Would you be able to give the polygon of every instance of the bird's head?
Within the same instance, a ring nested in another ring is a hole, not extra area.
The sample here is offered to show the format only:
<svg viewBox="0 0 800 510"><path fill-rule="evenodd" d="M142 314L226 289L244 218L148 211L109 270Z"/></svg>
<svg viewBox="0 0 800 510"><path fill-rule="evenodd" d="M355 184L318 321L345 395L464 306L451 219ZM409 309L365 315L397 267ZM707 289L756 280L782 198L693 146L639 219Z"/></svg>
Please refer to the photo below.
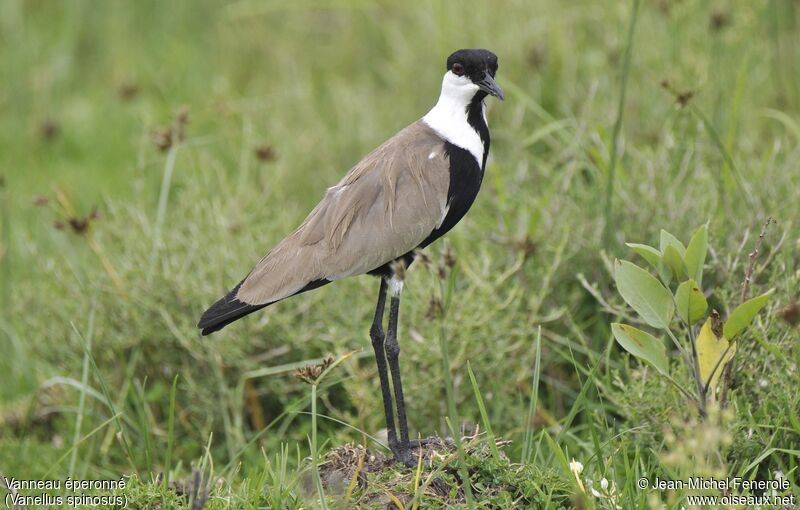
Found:
<svg viewBox="0 0 800 510"><path fill-rule="evenodd" d="M493 95L503 101L504 97L503 91L496 82L494 77L498 68L497 56L489 50L483 49L461 49L451 54L447 60L447 68L442 85L442 94L463 102L467 104L475 100L480 101L488 95Z"/></svg>

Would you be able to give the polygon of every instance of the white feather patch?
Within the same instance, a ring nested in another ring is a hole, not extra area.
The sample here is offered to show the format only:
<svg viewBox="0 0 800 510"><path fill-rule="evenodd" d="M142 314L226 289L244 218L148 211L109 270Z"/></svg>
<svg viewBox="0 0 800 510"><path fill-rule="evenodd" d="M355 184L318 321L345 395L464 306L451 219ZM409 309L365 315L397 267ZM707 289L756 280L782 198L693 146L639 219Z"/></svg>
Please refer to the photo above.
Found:
<svg viewBox="0 0 800 510"><path fill-rule="evenodd" d="M437 229L441 227L444 221L448 214L451 203L452 202L448 201L444 209L443 209L441 217L439 221L436 226Z"/></svg>
<svg viewBox="0 0 800 510"><path fill-rule="evenodd" d="M441 93L437 104L423 117L423 121L443 138L451 143L468 151L473 155L480 166L483 160L484 148L482 141L477 131L468 123L466 109L475 94L479 89L469 78L457 76L449 71L444 76Z"/></svg>
<svg viewBox="0 0 800 510"><path fill-rule="evenodd" d="M344 185L330 187L327 189L327 193L330 194L337 195L339 194L346 189L349 185L346 184Z"/></svg>
<svg viewBox="0 0 800 510"><path fill-rule="evenodd" d="M404 281L396 276L392 276L392 277L388 279L389 292L392 297L396 297L400 295L403 289Z"/></svg>

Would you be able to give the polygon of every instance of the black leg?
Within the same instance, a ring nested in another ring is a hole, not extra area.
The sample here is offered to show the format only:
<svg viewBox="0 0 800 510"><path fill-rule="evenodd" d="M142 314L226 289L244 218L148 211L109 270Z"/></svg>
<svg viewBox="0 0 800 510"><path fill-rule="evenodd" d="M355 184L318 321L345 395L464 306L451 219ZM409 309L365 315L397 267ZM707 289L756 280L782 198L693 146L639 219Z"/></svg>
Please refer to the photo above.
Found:
<svg viewBox="0 0 800 510"><path fill-rule="evenodd" d="M397 410L400 435L399 451L395 452L396 459L408 465L413 463L409 450L409 438L407 421L402 388L401 376L399 366L399 356L400 350L397 338L397 330L398 324L400 299L398 294L391 297L388 329L388 333L386 341L386 350L389 367L391 372Z"/></svg>
<svg viewBox="0 0 800 510"><path fill-rule="evenodd" d="M376 309L372 325L370 329L370 336L375 354L379 377L383 401L389 445L393 453L397 455L397 439L393 412L391 392L388 378L386 356L384 348L384 344L385 336L382 324L384 315L387 287L387 283L382 277Z"/></svg>

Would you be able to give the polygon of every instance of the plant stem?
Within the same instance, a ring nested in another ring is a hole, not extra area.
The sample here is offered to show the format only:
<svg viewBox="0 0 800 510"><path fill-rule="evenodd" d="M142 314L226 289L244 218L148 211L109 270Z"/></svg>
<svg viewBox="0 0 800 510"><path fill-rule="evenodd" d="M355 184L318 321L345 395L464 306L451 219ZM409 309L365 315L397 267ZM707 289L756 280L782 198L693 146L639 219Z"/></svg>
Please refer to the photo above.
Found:
<svg viewBox="0 0 800 510"><path fill-rule="evenodd" d="M763 240L766 234L766 230L773 221L772 217L768 217L762 228L759 237L755 243L754 249L749 255L748 267L745 272L745 278L743 282L742 289L740 296L740 302L743 303L746 301L753 272L755 268L755 261L759 254ZM733 373L735 365L734 353L730 360L724 365L721 376L722 382L720 393L720 408L723 409L727 408L728 400L728 391L732 383ZM735 340L731 339L728 349L732 346Z"/></svg>
<svg viewBox="0 0 800 510"><path fill-rule="evenodd" d="M619 99L616 118L613 131L609 166L607 173L607 180L605 198L604 226L603 237L604 246L608 249L611 243L611 236L613 228L613 197L615 176L618 156L619 139L622 125L628 78L630 73L630 66L634 34L639 8L640 0L633 0L633 6L628 28L623 64Z"/></svg>
<svg viewBox="0 0 800 510"><path fill-rule="evenodd" d="M684 358L687 364L691 365L691 359L689 354L679 342L675 336L671 332L668 328L667 333L673 343L673 345L677 348L679 352Z"/></svg>
<svg viewBox="0 0 800 510"><path fill-rule="evenodd" d="M317 384L315 383L311 385L311 412L312 416L311 447L312 460L314 475L314 479L320 502L320 507L327 510L327 506L318 468L317 432Z"/></svg>
<svg viewBox="0 0 800 510"><path fill-rule="evenodd" d="M696 383L698 409L701 417L705 418L706 414L705 407L705 393L699 372L699 366L697 362L697 356L694 344L692 344L692 357L687 360ZM676 345L680 345L677 339L669 328L665 328L668 335Z"/></svg>

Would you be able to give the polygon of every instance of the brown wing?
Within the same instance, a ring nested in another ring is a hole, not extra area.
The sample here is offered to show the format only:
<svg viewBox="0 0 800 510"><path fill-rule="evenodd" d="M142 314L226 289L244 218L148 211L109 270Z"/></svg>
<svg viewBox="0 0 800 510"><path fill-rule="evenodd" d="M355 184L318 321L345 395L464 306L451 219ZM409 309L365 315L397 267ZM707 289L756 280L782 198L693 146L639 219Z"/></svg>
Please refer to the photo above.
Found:
<svg viewBox="0 0 800 510"><path fill-rule="evenodd" d="M324 198L296 231L282 241L259 263L241 284L235 297L240 301L252 305L267 304L293 295L314 281L334 280L367 272L395 259L416 248L440 223L445 213L449 180L449 163L444 153L442 139L422 122L415 122L367 156L336 185L328 190Z"/></svg>

